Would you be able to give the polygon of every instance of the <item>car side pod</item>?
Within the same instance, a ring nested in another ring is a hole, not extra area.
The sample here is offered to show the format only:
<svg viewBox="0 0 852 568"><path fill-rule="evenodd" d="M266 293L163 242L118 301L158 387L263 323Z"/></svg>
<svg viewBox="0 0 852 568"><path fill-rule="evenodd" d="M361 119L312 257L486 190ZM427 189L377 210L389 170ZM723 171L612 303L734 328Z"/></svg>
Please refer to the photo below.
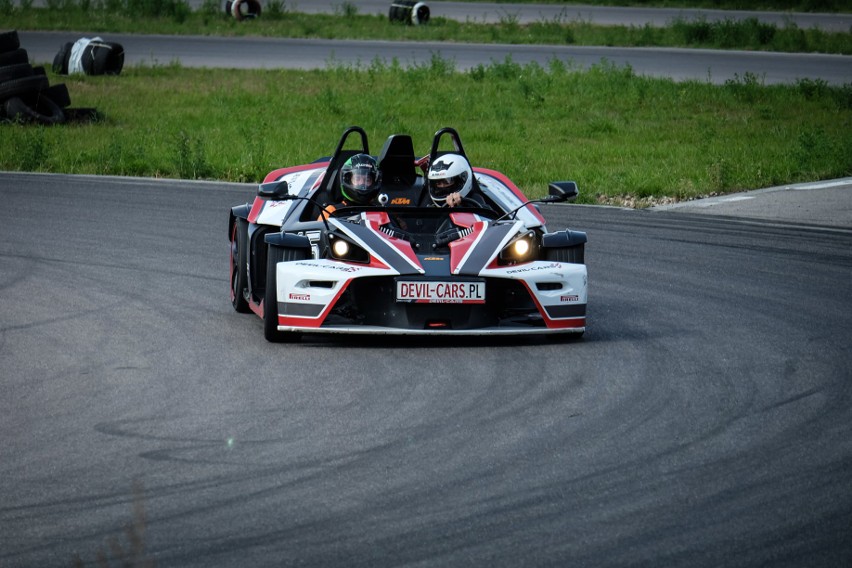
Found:
<svg viewBox="0 0 852 568"><path fill-rule="evenodd" d="M545 234L542 237L542 248L557 248L572 247L584 244L588 242L587 234L585 232L568 230Z"/></svg>

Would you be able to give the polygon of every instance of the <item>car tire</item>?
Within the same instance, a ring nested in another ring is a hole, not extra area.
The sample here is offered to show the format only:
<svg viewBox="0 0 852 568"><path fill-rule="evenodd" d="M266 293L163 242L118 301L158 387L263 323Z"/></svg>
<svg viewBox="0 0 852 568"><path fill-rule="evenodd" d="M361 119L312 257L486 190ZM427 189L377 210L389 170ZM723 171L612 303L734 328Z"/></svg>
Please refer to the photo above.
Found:
<svg viewBox="0 0 852 568"><path fill-rule="evenodd" d="M260 17L262 10L261 3L257 0L234 0L230 5L230 13L236 20L240 21L247 18L255 18ZM246 11L242 11L244 7Z"/></svg>
<svg viewBox="0 0 852 568"><path fill-rule="evenodd" d="M572 246L546 249L546 260L551 261L580 264L585 264L584 255L584 244L579 244Z"/></svg>
<svg viewBox="0 0 852 568"><path fill-rule="evenodd" d="M51 99L43 95L39 95L30 101L26 101L19 97L12 97L5 101L4 105L6 116L10 119L23 122L36 123L46 125L52 125L64 123L66 119L63 110Z"/></svg>
<svg viewBox="0 0 852 568"><path fill-rule="evenodd" d="M57 74L67 75L68 73L69 61L72 48L74 44L73 42L67 42L62 45L60 49L54 58L52 65L53 72Z"/></svg>
<svg viewBox="0 0 852 568"><path fill-rule="evenodd" d="M80 58L79 65L85 75L95 75L94 68L94 47L90 41L82 50L80 54ZM73 68L69 57L69 71Z"/></svg>
<svg viewBox="0 0 852 568"><path fill-rule="evenodd" d="M248 303L247 250L247 220L237 218L232 228L230 254L231 271L230 276L230 293L232 306L237 313L249 313L251 310Z"/></svg>
<svg viewBox="0 0 852 568"><path fill-rule="evenodd" d="M277 343L298 341L302 335L297 332L285 332L277 330L278 322L277 273L276 269L278 262L308 259L309 250L268 245L267 258L266 283L264 295L264 335L268 341Z"/></svg>
<svg viewBox="0 0 852 568"><path fill-rule="evenodd" d="M28 53L24 48L20 48L4 53L0 52L0 66L4 66L24 63L28 63Z"/></svg>
<svg viewBox="0 0 852 568"><path fill-rule="evenodd" d="M124 49L121 44L110 42L92 42L86 49L85 55L91 59L87 73L93 75L119 75L124 65Z"/></svg>
<svg viewBox="0 0 852 568"><path fill-rule="evenodd" d="M67 86L63 83L59 83L51 86L42 93L52 100L59 106L64 109L70 106L71 103L70 96Z"/></svg>
<svg viewBox="0 0 852 568"><path fill-rule="evenodd" d="M412 25L418 25L428 23L430 16L430 8L423 2L412 0L395 0L391 5L389 12L389 20L392 22L396 21Z"/></svg>
<svg viewBox="0 0 852 568"><path fill-rule="evenodd" d="M7 81L0 83L0 102L15 97L26 97L30 95L35 95L47 89L48 85L48 81L47 77L39 75L24 77Z"/></svg>
<svg viewBox="0 0 852 568"><path fill-rule="evenodd" d="M0 66L0 84L8 81L25 77L31 77L34 73L34 68L28 63L21 63L12 65Z"/></svg>
<svg viewBox="0 0 852 568"><path fill-rule="evenodd" d="M4 53L16 50L20 46L18 34L16 30L0 33L0 53Z"/></svg>

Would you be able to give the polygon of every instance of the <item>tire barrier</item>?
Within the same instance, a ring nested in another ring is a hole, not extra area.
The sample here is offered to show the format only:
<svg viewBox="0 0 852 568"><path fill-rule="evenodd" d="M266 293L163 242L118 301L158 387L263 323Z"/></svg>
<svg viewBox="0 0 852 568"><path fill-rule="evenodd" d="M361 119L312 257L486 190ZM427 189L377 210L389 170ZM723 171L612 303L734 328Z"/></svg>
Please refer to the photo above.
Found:
<svg viewBox="0 0 852 568"><path fill-rule="evenodd" d="M0 33L0 53L3 53L15 50L20 47L18 35L16 30L12 31Z"/></svg>
<svg viewBox="0 0 852 568"><path fill-rule="evenodd" d="M124 65L124 50L121 44L113 42L107 42L98 36L94 38L82 38L74 42L68 42L62 45L54 58L52 67L55 73L62 74L84 73L90 75L119 75Z"/></svg>
<svg viewBox="0 0 852 568"><path fill-rule="evenodd" d="M27 63L19 63L21 64L16 64L4 66L0 66L0 84L12 80L30 76L34 74L35 72L32 66Z"/></svg>
<svg viewBox="0 0 852 568"><path fill-rule="evenodd" d="M418 25L428 23L430 16L430 10L426 3L413 0L396 0L390 5L389 18L391 22L397 21L412 25Z"/></svg>
<svg viewBox="0 0 852 568"><path fill-rule="evenodd" d="M99 118L96 109L80 108L69 108L71 103L69 92L65 84L50 85L46 70L41 66L33 67L28 61L27 52L20 47L17 31L0 32L0 120L47 125L55 125L73 121L90 121ZM99 45L91 45L88 67L93 70L98 69L105 73L111 70L120 69L123 64L123 50L122 48L119 62L116 47L110 46L107 50ZM64 45L54 62L53 69L57 70L57 65L67 73L71 49L74 44L70 43Z"/></svg>
<svg viewBox="0 0 852 568"><path fill-rule="evenodd" d="M26 100L19 97L14 97L7 99L4 104L6 116L13 120L24 122L34 122L46 125L60 124L66 122L66 117L62 108L45 94L42 93L34 97L29 97Z"/></svg>
<svg viewBox="0 0 852 568"><path fill-rule="evenodd" d="M0 101L4 101L13 97L25 97L31 94L38 94L47 89L48 85L48 80L45 76L31 75L31 76L14 79L0 83Z"/></svg>
<svg viewBox="0 0 852 568"><path fill-rule="evenodd" d="M225 4L225 14L232 16L239 21L247 19L260 17L262 9L261 4L258 0L227 0Z"/></svg>
<svg viewBox="0 0 852 568"><path fill-rule="evenodd" d="M68 65L71 49L74 44L73 42L66 42L60 49L54 58L52 66L54 73L66 75L68 74Z"/></svg>
<svg viewBox="0 0 852 568"><path fill-rule="evenodd" d="M11 51L5 52L0 52L0 66L9 65L28 62L28 54L26 50L22 48L18 48Z"/></svg>
<svg viewBox="0 0 852 568"><path fill-rule="evenodd" d="M65 109L71 105L70 95L67 86L63 83L50 86L44 91L44 95L51 99L61 108Z"/></svg>

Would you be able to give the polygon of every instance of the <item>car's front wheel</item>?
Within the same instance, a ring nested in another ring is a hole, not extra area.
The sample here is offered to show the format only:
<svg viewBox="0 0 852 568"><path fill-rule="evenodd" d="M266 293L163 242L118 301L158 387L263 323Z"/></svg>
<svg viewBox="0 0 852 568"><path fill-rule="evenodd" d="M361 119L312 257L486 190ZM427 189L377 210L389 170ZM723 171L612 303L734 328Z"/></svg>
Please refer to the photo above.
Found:
<svg viewBox="0 0 852 568"><path fill-rule="evenodd" d="M230 242L230 295L233 308L239 313L249 313L250 309L247 299L248 294L247 273L247 220L237 218L233 225Z"/></svg>
<svg viewBox="0 0 852 568"><path fill-rule="evenodd" d="M267 256L266 286L264 296L264 334L266 339L271 342L283 342L298 341L301 335L297 332L278 331L278 324L279 316L277 290L277 264L283 262L308 259L310 253L309 249L283 247L269 244Z"/></svg>

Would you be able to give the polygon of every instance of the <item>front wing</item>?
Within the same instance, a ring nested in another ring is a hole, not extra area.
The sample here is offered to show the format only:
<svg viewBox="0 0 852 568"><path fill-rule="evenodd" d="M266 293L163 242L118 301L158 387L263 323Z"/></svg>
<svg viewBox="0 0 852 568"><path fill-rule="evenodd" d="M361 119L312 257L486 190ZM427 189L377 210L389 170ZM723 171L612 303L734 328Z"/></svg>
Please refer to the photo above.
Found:
<svg viewBox="0 0 852 568"><path fill-rule="evenodd" d="M585 331L587 295L587 274L586 265L547 261L539 261L506 267L484 268L477 276L433 278L420 274L403 274L387 266L361 265L324 259L283 262L277 265L278 330L323 333L425 335L460 335L581 333ZM415 300L399 298L400 290L413 290L418 283L424 291L429 289L428 297Z"/></svg>

